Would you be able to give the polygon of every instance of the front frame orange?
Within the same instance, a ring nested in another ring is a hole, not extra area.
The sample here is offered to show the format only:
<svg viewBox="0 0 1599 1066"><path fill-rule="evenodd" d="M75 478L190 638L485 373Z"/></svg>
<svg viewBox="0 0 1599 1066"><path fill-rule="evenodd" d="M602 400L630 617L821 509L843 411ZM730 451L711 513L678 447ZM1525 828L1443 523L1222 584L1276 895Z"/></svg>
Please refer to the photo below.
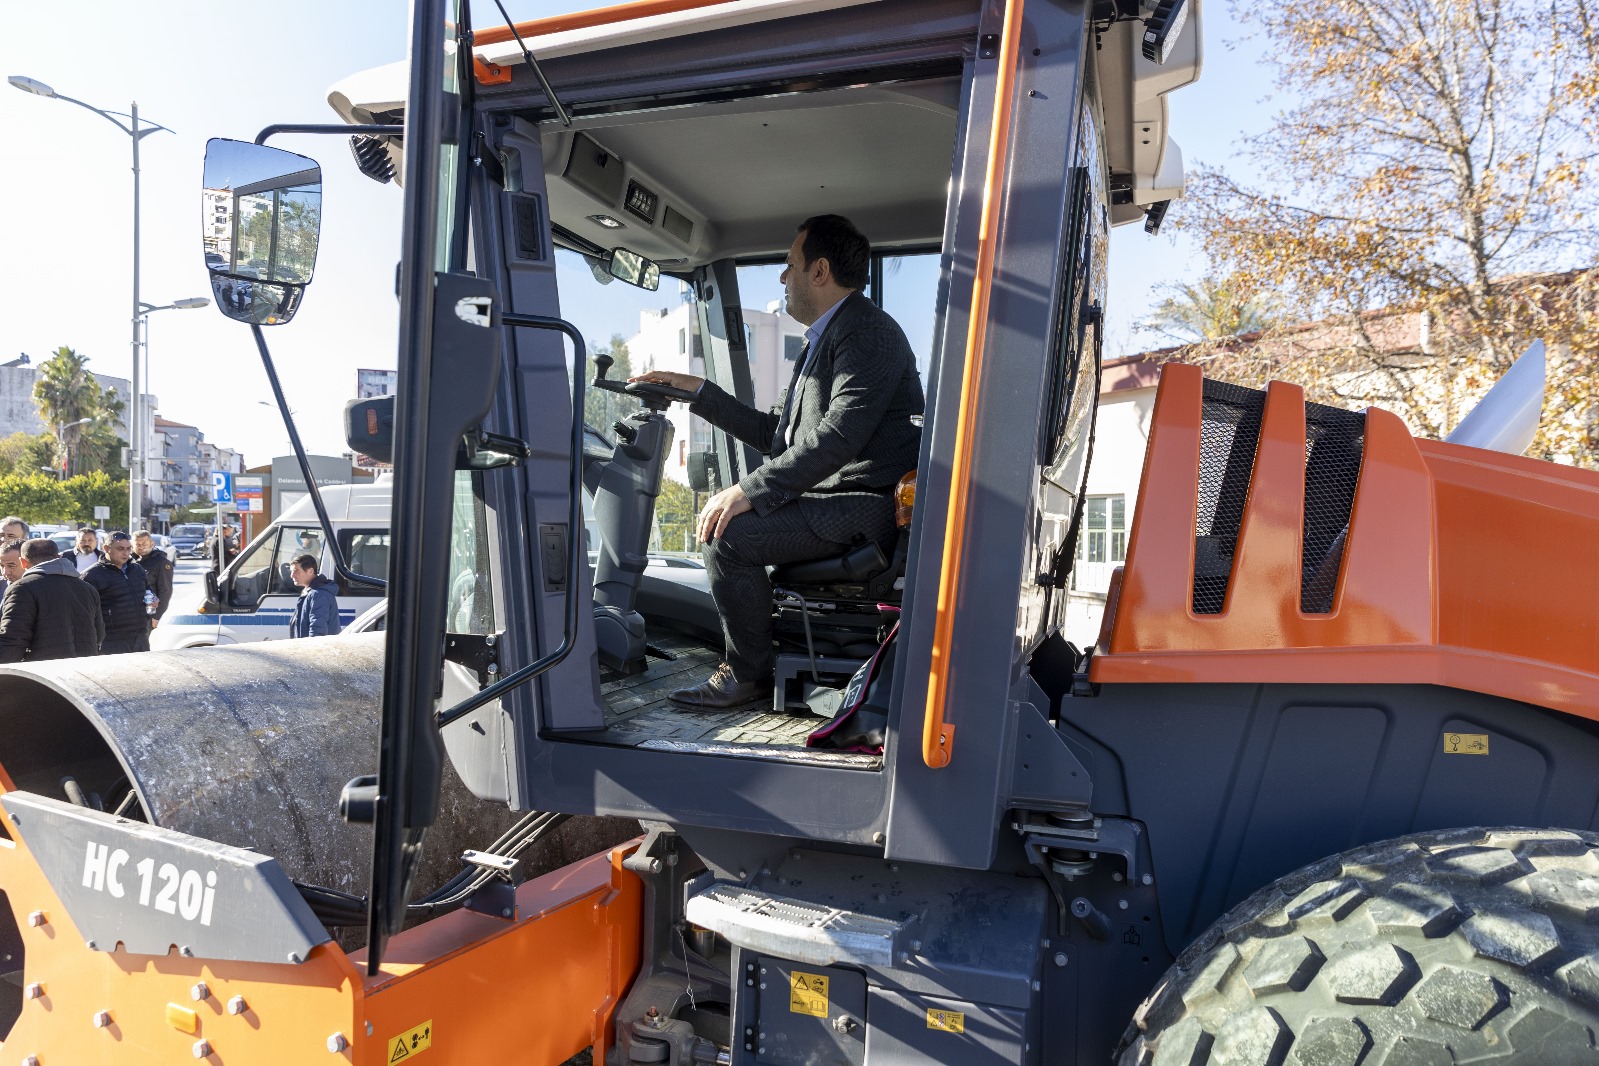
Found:
<svg viewBox="0 0 1599 1066"><path fill-rule="evenodd" d="M0 838L0 883L24 938L24 984L40 983L45 994L25 1001L21 1016L0 1048L11 1061L35 1055L42 1066L111 1061L158 1066L192 1060L196 1040L208 1042L211 1062L239 1066L274 1066L302 1062L388 1066L395 1038L426 1021L432 1024L432 1047L418 1052L419 1064L506 1061L558 1064L591 1044L599 1062L609 1046L614 1009L639 969L643 884L621 864L637 843L580 861L519 886L515 922L460 910L418 925L391 939L380 974L364 976L364 951L347 954L331 943L318 946L303 965L249 964L89 950L9 819L0 810L0 822L11 839ZM168 1004L199 1014L198 1032L186 1033L167 1022ZM248 1005L243 1014L228 1014L225 1004L237 995ZM98 1011L110 1012L111 1024L97 1028L91 1021ZM327 1042L339 1033L349 1046L331 1053ZM44 912L44 924L31 927L26 918L34 911ZM200 981L210 995L197 1002L190 993ZM14 789L0 766L0 792Z"/></svg>

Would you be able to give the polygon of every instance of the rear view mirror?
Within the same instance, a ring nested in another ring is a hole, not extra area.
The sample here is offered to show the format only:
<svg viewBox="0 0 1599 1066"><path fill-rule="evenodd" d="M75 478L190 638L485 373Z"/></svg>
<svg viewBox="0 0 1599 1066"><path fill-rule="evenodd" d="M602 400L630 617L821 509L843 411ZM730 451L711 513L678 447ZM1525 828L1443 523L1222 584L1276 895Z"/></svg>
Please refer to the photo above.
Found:
<svg viewBox="0 0 1599 1066"><path fill-rule="evenodd" d="M619 247L612 250L608 263L609 274L615 278L650 291L656 291L659 286L660 270L656 263L626 248Z"/></svg>
<svg viewBox="0 0 1599 1066"><path fill-rule="evenodd" d="M202 248L218 306L228 318L260 324L280 324L291 319L299 305L302 288L312 280L318 247L321 212L321 168L310 158L266 146L214 138L207 145L202 195Z"/></svg>

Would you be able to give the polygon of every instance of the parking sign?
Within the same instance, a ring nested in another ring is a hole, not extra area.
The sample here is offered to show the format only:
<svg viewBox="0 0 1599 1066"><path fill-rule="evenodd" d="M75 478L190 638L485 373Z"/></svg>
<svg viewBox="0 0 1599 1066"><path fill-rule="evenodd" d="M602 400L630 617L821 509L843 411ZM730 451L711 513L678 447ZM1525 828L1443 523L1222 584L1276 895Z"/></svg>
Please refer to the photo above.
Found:
<svg viewBox="0 0 1599 1066"><path fill-rule="evenodd" d="M226 472L212 472L212 503L233 503L232 475Z"/></svg>

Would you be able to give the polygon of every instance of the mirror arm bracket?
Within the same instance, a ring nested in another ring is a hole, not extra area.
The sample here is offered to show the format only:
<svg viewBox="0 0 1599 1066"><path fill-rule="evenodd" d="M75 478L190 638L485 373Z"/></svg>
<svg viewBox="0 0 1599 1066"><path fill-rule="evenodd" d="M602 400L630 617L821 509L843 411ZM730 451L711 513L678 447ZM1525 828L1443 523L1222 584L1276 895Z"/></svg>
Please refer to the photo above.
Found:
<svg viewBox="0 0 1599 1066"><path fill-rule="evenodd" d="M272 136L283 133L298 133L343 136L361 135L398 137L403 135L403 125L368 124L360 125L334 124L302 124L286 123L270 125L264 128L257 134L254 143L261 146Z"/></svg>

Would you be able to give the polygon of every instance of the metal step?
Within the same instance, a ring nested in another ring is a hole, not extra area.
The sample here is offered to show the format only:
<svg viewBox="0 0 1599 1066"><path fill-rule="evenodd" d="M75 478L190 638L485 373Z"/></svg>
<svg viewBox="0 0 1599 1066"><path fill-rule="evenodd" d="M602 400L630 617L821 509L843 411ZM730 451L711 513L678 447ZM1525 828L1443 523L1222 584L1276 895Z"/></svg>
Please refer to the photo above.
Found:
<svg viewBox="0 0 1599 1066"><path fill-rule="evenodd" d="M890 968L901 954L911 950L912 929L920 923L914 916L898 921L732 884L716 882L688 899L685 913L689 922L717 933L741 948L818 966L842 964Z"/></svg>

